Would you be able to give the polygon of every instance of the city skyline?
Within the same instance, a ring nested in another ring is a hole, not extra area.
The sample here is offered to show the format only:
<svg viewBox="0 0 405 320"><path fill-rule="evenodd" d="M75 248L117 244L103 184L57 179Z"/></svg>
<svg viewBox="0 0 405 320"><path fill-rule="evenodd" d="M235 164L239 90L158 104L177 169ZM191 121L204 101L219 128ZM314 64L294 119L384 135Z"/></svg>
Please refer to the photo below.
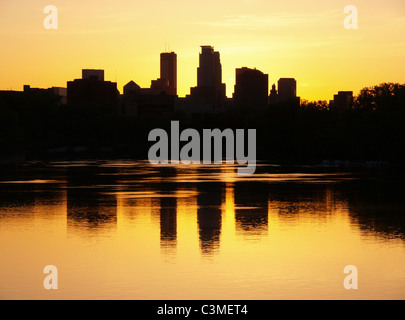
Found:
<svg viewBox="0 0 405 320"><path fill-rule="evenodd" d="M376 1L355 1L359 11L359 30L346 30L343 25L345 1L333 1L326 4L318 0L303 4L297 1L279 2L250 1L222 2L212 11L213 3L209 2L197 10L196 3L187 3L182 0L154 5L145 3L141 5L122 0L119 4L103 1L96 7L91 2L84 4L77 1L55 1L54 5L58 8L59 20L58 30L46 30L43 26L45 4L22 1L1 1L0 40L6 44L0 54L1 67L3 76L0 80L0 90L18 90L28 83L35 87L65 86L66 79L76 79L82 67L106 69L106 78L117 82L119 89L134 78L141 87L148 87L150 80L159 78L159 67L156 52L162 52L165 46L178 54L178 77L177 94L183 98L197 82L195 71L198 65L196 46L209 43L221 53L223 77L227 97L231 97L235 81L235 68L247 67L256 68L269 75L269 85L276 83L279 78L290 76L296 78L298 95L307 100L330 100L337 91L351 90L356 94L362 88L385 82L404 82L403 75L405 66L398 62L403 60L405 51L401 43L404 37L405 23L403 18L404 6L403 1L395 0L386 1L383 5Z"/></svg>
<svg viewBox="0 0 405 320"><path fill-rule="evenodd" d="M144 90L165 90L166 94L178 96L180 98L186 98L193 94L193 90L199 86L200 78L199 74L201 67L197 66L196 71L197 77L197 87L190 86L187 92L183 95L177 94L177 85L178 81L177 76L177 53L172 51L165 51L160 53L160 62L159 66L160 72L160 78L155 79L149 79L149 85L143 86ZM300 98L297 94L299 85L296 79L292 77L281 77L273 82L270 82L268 74L254 67L240 66L242 67L235 67L234 71L236 75L234 84L231 88L227 88L226 84L222 84L225 88L225 98L235 100L235 90L238 86L238 73L244 70L255 71L265 75L268 84L267 93L267 98L271 100L272 88L277 87L276 94L280 86L280 82L291 80L294 82L293 92L290 93L291 96ZM118 81L114 80L105 80L105 70L102 68L81 68L81 77L76 77L75 80L86 79L93 77L99 81L112 83L116 85L119 95L124 95L126 85L133 83L138 86L138 80L131 79L121 87L118 86ZM336 92L352 92L352 95L356 95L353 90L348 89L343 91L337 88L329 99L318 99L316 98L311 100L302 98L302 101L322 101L331 102L336 96ZM209 45L200 45L202 52L208 49L213 51L213 53L218 55L219 67L219 76L222 80L222 70L219 51L214 51L214 47ZM32 84L23 83L22 88L9 88L2 91L20 91L26 87L31 87ZM74 80L65 80L65 86L59 87L53 84L48 87L64 89ZM170 84L167 78L170 74L171 79ZM201 63L201 52L199 62ZM387 81L387 83L392 83L392 81ZM271 104L273 102L267 101Z"/></svg>
<svg viewBox="0 0 405 320"><path fill-rule="evenodd" d="M244 67L235 69L235 83L231 98L226 96L226 86L222 81L222 70L220 54L213 46L202 45L197 72L197 87L191 87L188 95L181 97L177 96L177 54L173 52L160 52L160 78L150 81L150 87L141 88L133 79L123 86L121 91L116 82L105 79L105 70L100 68L96 69L82 69L82 76L73 80L66 80L66 87L57 87L53 85L49 88L34 88L29 84L23 84L23 92L34 91L44 91L56 88L60 91L54 94L65 99L70 96L64 103L75 104L86 101L95 101L99 103L105 101L114 101L121 96L125 96L132 90L142 95L159 95L163 94L183 98L192 99L190 104L202 102L206 104L221 105L219 110L224 108L223 104L225 100L234 100L237 106L243 100L245 105L272 104L271 97L273 91L269 89L268 75L255 68ZM277 89L274 93L280 95L280 102L295 98L301 99L297 95L297 81L293 78L280 78L277 82ZM272 87L274 91L276 83L272 83ZM21 90L1 90L19 92Z"/></svg>

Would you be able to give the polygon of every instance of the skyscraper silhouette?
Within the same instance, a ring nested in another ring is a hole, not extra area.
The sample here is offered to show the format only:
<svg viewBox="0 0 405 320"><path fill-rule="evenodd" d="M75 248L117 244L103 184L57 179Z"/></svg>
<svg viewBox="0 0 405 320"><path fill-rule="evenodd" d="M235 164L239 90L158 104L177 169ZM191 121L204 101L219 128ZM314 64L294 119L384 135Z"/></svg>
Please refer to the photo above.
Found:
<svg viewBox="0 0 405 320"><path fill-rule="evenodd" d="M160 54L160 78L168 81L168 85L167 94L172 95L177 95L177 57L176 53L172 52L166 52Z"/></svg>
<svg viewBox="0 0 405 320"><path fill-rule="evenodd" d="M222 68L220 60L220 54L211 46L201 46L202 50L199 56L199 66L197 70L197 87L191 88L191 96L200 100L204 103L211 105L213 111L218 111L222 109L226 98L225 85L222 81Z"/></svg>
<svg viewBox="0 0 405 320"><path fill-rule="evenodd" d="M199 56L199 66L197 70L197 87L208 86L220 86L222 81L222 67L220 61L220 57L219 52L214 51L214 48L210 46L201 46L202 50Z"/></svg>
<svg viewBox="0 0 405 320"><path fill-rule="evenodd" d="M278 101L280 102L289 100L297 98L296 93L296 80L293 78L280 78L278 81Z"/></svg>
<svg viewBox="0 0 405 320"><path fill-rule="evenodd" d="M252 69L244 67L236 69L236 81L233 98L234 98L234 103L239 106L266 106L268 102L268 75L256 69Z"/></svg>

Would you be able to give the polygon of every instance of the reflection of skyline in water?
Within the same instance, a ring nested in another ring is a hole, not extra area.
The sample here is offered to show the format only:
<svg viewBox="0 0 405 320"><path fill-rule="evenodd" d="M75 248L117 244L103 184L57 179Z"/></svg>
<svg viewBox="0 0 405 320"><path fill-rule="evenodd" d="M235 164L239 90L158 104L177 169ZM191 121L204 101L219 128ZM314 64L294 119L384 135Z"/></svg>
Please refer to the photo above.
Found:
<svg viewBox="0 0 405 320"><path fill-rule="evenodd" d="M198 195L197 196L197 217L199 233L200 248L203 255L211 255L219 251L222 219L222 214L221 209L223 197L223 183L212 182L210 183L201 183L197 184Z"/></svg>
<svg viewBox="0 0 405 320"><path fill-rule="evenodd" d="M163 181L158 184L160 190L156 190L156 194L159 195L159 208L160 240L160 246L163 254L167 255L171 255L175 254L177 243L177 199L175 195L177 186L172 183L166 183Z"/></svg>
<svg viewBox="0 0 405 320"><path fill-rule="evenodd" d="M263 183L241 182L234 184L234 195L235 213L236 229L243 233L266 234L268 226L268 200L267 185Z"/></svg>
<svg viewBox="0 0 405 320"><path fill-rule="evenodd" d="M395 185L393 186L386 183L378 184L362 183L357 186L354 192L344 192L347 199L350 218L352 223L359 226L360 230L365 234L372 235L387 239L394 238L400 238L405 240L405 212L402 188Z"/></svg>
<svg viewBox="0 0 405 320"><path fill-rule="evenodd" d="M289 174L284 182L278 181L283 174L278 172L273 175L277 180L271 179L267 182L261 178L257 182L253 179L242 180L234 174L235 168L203 168L198 170L170 167L153 167L131 166L126 164L122 166L107 165L99 166L67 166L65 170L57 169L57 176L48 172L46 176L35 176L35 170L29 173L24 172L11 183L0 183L0 192L1 211L6 213L13 208L29 208L34 204L39 205L44 202L52 202L56 191L60 194L65 189L65 198L56 201L66 201L67 233L80 233L84 236L116 229L119 218L116 207L123 206L121 212L125 216L143 215L147 211L156 217L151 220L159 225L161 254L174 255L179 242L178 231L179 203L192 213L195 224L190 224L189 228L196 228L201 255L214 255L220 252L224 215L234 220L234 230L237 235L258 239L268 237L271 232L270 215L276 213L279 220L288 223L299 223L303 217L307 219L315 219L319 222L326 221L328 217L339 212L347 212L351 223L361 231L382 238L398 238L405 239L404 204L399 190L394 186L376 181L363 182L349 179L343 182L330 183L331 177L326 175L323 184L319 174ZM260 177L271 176L271 167L268 173L259 173ZM321 180L316 183L310 183L314 177ZM301 176L301 181L291 181L292 176L296 179ZM332 177L341 175L332 173ZM6 215L0 215L1 220Z"/></svg>
<svg viewBox="0 0 405 320"><path fill-rule="evenodd" d="M69 168L67 174L66 196L67 210L67 225L68 231L78 229L84 229L91 233L100 229L115 227L117 222L117 200L115 195L109 195L105 194L106 187L102 187L106 183L115 183L115 180L110 175L107 182L105 176L98 176L91 170L84 168Z"/></svg>
<svg viewBox="0 0 405 320"><path fill-rule="evenodd" d="M2 254L0 285L10 297L43 297L47 294L34 274L48 264L60 266L63 288L57 292L63 298L92 298L165 299L169 296L178 299L225 299L231 297L236 299L333 298L403 298L405 272L403 268L405 257L404 199L399 188L384 177L361 172L325 171L331 169L300 167L258 166L258 175L246 179L236 175L234 166L170 166L160 167L141 162L98 161L36 165L21 168L13 174L7 173L0 178L0 247ZM356 294L342 289L343 267L349 264L357 265L361 273L361 289Z"/></svg>

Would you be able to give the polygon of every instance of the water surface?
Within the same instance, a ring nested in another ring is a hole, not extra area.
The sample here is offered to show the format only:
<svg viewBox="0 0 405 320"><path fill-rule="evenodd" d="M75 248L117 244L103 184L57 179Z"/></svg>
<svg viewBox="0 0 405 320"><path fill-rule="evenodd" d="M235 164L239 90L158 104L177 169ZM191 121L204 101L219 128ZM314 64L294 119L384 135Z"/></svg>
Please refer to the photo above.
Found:
<svg viewBox="0 0 405 320"><path fill-rule="evenodd" d="M155 166L143 161L77 161L73 162L30 163L13 172L2 172L0 179L0 298L5 299L335 299L405 299L405 202L400 188L385 179L385 175L363 169L312 167L286 167L260 164L254 176L237 176L237 167L229 165L187 166ZM345 265L354 265L358 268L359 290L346 290L343 286ZM44 290L45 265L57 266L59 278L59 290Z"/></svg>

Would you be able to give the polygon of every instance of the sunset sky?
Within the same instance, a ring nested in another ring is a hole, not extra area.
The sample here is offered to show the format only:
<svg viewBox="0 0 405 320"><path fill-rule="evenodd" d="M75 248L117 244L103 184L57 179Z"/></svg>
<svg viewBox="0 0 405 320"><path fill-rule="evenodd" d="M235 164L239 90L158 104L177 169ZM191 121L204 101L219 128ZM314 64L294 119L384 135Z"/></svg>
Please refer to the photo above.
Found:
<svg viewBox="0 0 405 320"><path fill-rule="evenodd" d="M269 87L281 77L294 77L297 81L297 93L301 98L311 100L330 100L339 90L352 90L356 95L361 88L385 82L405 82L405 0L329 0L206 0L199 2L191 0L158 0L150 1L128 0L46 0L0 0L0 90L22 90L24 83L36 87L66 86L66 82L81 77L81 68L104 69L106 80L117 81L120 92L126 83L133 80L142 87L150 87L150 81L159 77L159 54L167 48L177 53L178 65L178 95L185 96L196 83L198 60L201 45L212 45L221 55L223 79L227 86L227 96L232 97L235 81L235 68L244 67L256 68L269 75ZM58 30L46 30L43 25L45 6L51 4L58 8ZM358 9L358 30L346 30L343 23L346 15L343 8L348 5L355 5Z"/></svg>

